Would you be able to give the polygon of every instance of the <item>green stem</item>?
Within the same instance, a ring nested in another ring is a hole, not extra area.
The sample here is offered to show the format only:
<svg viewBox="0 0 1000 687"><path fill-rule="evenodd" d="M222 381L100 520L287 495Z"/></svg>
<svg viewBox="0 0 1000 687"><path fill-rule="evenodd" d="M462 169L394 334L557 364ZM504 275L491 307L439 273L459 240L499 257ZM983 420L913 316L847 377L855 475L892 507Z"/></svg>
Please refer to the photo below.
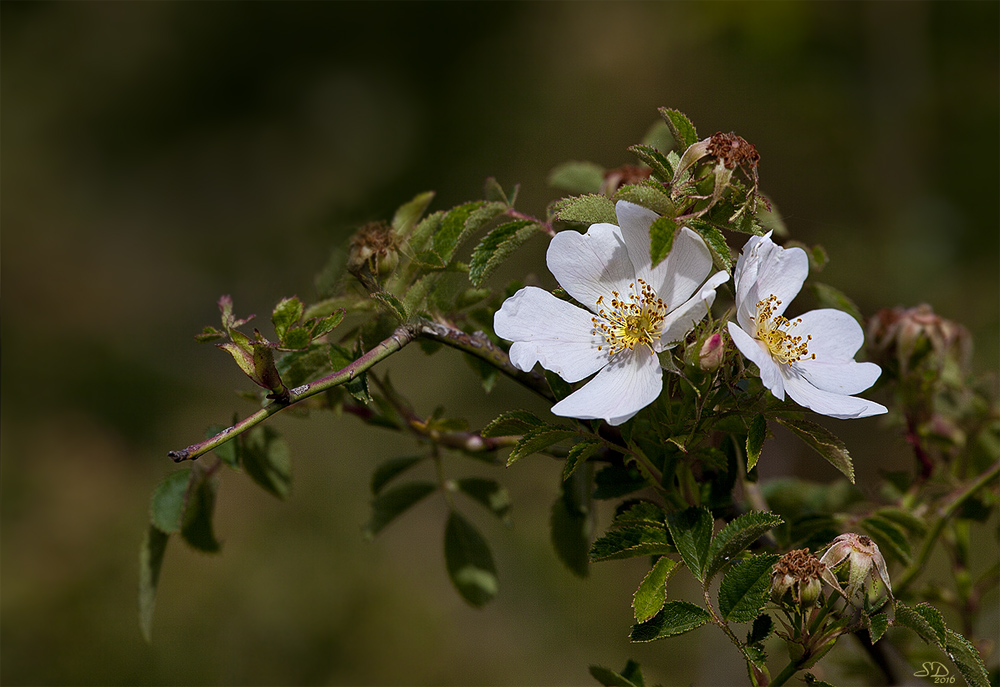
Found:
<svg viewBox="0 0 1000 687"><path fill-rule="evenodd" d="M893 590L895 595L900 595L924 569L938 538L949 520L964 503L980 489L1000 474L1000 463L995 463L992 467L981 475L977 480L965 487L955 492L926 536L919 553L910 566L897 579Z"/></svg>
<svg viewBox="0 0 1000 687"><path fill-rule="evenodd" d="M791 661L784 667L780 673L771 680L770 685L772 687L777 687L784 684L790 678L799 670L804 661L800 659L799 661Z"/></svg>
<svg viewBox="0 0 1000 687"><path fill-rule="evenodd" d="M386 339L346 367L316 381L291 389L286 399L275 400L260 410L209 439L180 450L171 451L167 454L176 462L195 459L259 424L271 416L300 401L348 382L413 341L417 334L417 328L412 325L401 325Z"/></svg>

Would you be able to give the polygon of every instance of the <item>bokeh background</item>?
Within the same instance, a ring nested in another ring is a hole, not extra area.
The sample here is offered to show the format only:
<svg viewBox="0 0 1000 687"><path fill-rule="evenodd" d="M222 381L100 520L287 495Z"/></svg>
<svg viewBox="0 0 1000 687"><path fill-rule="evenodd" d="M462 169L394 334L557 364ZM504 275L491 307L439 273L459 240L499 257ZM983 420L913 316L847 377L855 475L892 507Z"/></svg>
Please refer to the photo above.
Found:
<svg viewBox="0 0 1000 687"><path fill-rule="evenodd" d="M3 247L0 682L11 684L590 684L589 662L620 669L629 656L641 660L651 683L720 685L744 681L744 670L720 633L702 630L668 642L629 646L630 598L643 573L643 562L600 564L582 581L559 566L547 543L547 514L561 466L538 458L496 471L456 458L447 463L452 474L499 474L515 498L512 529L467 509L494 545L502 584L500 597L483 611L464 606L447 581L442 558L443 505L431 499L369 544L360 534L368 515L367 479L377 460L413 451L413 441L364 428L349 418L275 419L294 451L294 495L282 504L233 473L224 476L216 522L222 555L199 555L172 541L164 565L152 646L141 641L136 620L137 556L152 487L174 468L165 453L198 440L206 428L250 407L232 392L249 386L226 355L191 339L204 325L217 323L217 296L231 293L239 313L266 313L283 295L313 296L313 276L361 222L385 217L420 190L437 190L436 209L479 196L485 177L521 184L519 208L538 215L558 193L544 182L551 167L569 159L589 159L610 167L632 161L625 148L641 140L662 104L688 113L703 134L734 130L758 146L762 181L797 239L826 246L832 260L822 278L851 295L868 315L881 307L925 303L972 329L980 371L998 368L998 30L1000 6L995 2L292 3L4 3L0 3ZM533 402L503 381L488 398L459 357L407 351L388 362L394 379L424 414L440 403L484 423L501 406ZM906 454L874 418L844 427L861 483ZM818 458L768 444L761 468L832 480L836 474ZM541 241L527 249L517 270L544 273Z"/></svg>

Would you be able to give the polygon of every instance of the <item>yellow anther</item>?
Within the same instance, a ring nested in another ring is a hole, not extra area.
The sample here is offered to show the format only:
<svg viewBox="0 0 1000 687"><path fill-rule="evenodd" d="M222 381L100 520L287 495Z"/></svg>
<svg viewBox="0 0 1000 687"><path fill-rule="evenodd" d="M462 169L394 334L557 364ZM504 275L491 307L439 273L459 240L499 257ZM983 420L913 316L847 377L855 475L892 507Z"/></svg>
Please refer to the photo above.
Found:
<svg viewBox="0 0 1000 687"><path fill-rule="evenodd" d="M647 347L651 354L656 354L652 343L659 338L662 324L668 313L667 306L644 280L638 279L638 285L634 282L629 285L628 300L624 300L617 291L612 291L613 297L610 302L610 308L605 308L603 295L597 299L597 316L591 318L594 326L592 334L601 336L604 340L610 357L624 350L632 351L638 345ZM598 345L598 350L605 350L605 345Z"/></svg>
<svg viewBox="0 0 1000 687"><path fill-rule="evenodd" d="M754 318L756 329L756 338L764 343L774 359L781 363L790 365L794 362L811 359L815 359L815 354L810 354L808 350L808 343L812 338L810 334L805 337L793 335L794 328L801 322L801 318L791 321L781 315L775 315L776 308L782 303L773 294L758 302Z"/></svg>

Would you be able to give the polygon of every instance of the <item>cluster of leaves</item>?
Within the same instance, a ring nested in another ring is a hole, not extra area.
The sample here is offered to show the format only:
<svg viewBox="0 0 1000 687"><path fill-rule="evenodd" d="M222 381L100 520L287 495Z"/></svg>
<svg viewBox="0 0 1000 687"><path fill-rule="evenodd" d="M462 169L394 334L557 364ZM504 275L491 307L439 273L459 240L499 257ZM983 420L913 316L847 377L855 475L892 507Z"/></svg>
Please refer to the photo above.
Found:
<svg viewBox="0 0 1000 687"><path fill-rule="evenodd" d="M746 368L727 338L724 322L706 318L682 345L659 356L666 374L662 396L627 423L616 428L597 421L550 422L524 410L509 410L477 431L440 408L424 418L374 365L413 340L429 355L446 346L461 351L488 393L504 375L553 403L574 390L555 374L519 371L492 329L493 314L520 285L492 286L490 276L530 237L602 222L617 223L614 202L624 199L656 211L649 250L654 264L666 258L682 225L703 237L718 269L732 270L734 256L725 234L787 233L758 186L756 150L734 133L701 139L687 116L663 107L662 122L643 143L629 149L641 163L608 170L587 162L566 163L552 172L550 182L574 195L554 201L541 220L514 209L517 194L488 179L483 199L428 213L434 193L420 193L397 210L390 222L366 224L317 277L317 302L283 298L271 313L276 341L238 331L253 318L236 319L230 298L221 298L222 328L207 327L197 340L217 342L262 391L253 396L262 409L228 429L212 428L209 440L172 454L180 461L215 451L215 461L170 474L154 491L149 534L142 550L141 618L147 637L166 541L174 533L200 551L219 550L210 522L222 467L241 471L278 499L287 497L292 479L287 448L274 430L257 424L284 407L349 414L373 426L414 436L421 450L377 465L371 479L372 512L364 532L373 537L435 492L448 504L444 528L445 569L460 596L476 607L495 598L499 578L488 542L458 506L458 494L507 522L512 504L497 479L446 476L442 456L448 452L500 466L540 453L565 460L549 521L555 555L575 574L586 577L591 563L649 556L652 565L634 593L631 641L645 642L678 635L710 623L722 629L746 659L752 684L779 684L790 675L768 676L765 644L777 634L767 607L773 565L781 553L800 546L818 550L847 529L864 531L902 572L896 595L905 602L930 600L933 590L912 587L944 532L957 571L967 571L969 524L996 516L996 493L987 489L1000 455L1000 431L995 402L940 366L930 373L918 364L919 343L902 355L882 343L877 355L895 355L905 370L886 375L901 388L904 423L922 428L906 435L922 464L933 464L916 479L897 474L869 501L853 486L854 471L846 443L794 405L776 400ZM949 654L971 685L985 685L983 664L972 644L945 626L933 606L896 604L894 617L879 608L865 609L861 623L874 645L891 626L903 627ZM790 479L761 482L756 467L770 432L781 426L844 474L844 480L824 485ZM977 602L1000 578L994 569L977 581L956 579L964 634L971 635ZM704 589L704 603L667 598L667 582L684 567ZM912 437L925 438L943 417L954 420L948 451L933 457ZM643 685L642 671L631 661L621 673L593 665L590 673L604 685ZM862 316L846 296L827 284L810 283L819 304ZM614 502L616 514L606 533L594 533L596 502ZM710 338L723 344L720 358L707 365L701 354ZM828 649L853 621L828 626ZM815 269L827 259L821 247L805 247ZM743 640L730 625L750 624ZM794 671L812 664L793 655ZM422 465L432 478L414 476Z"/></svg>

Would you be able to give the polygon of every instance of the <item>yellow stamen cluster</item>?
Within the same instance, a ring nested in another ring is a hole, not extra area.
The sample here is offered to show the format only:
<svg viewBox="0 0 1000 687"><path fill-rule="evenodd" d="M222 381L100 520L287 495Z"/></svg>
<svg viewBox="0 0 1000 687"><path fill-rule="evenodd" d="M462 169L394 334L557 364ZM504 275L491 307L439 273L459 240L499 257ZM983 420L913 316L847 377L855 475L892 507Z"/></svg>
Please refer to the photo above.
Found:
<svg viewBox="0 0 1000 687"><path fill-rule="evenodd" d="M764 343L776 361L790 365L794 362L811 359L815 359L815 354L808 353L808 342L812 339L811 334L805 337L792 335L794 328L800 323L802 319L791 320L779 315L775 315L776 308L782 303L773 294L764 299L757 302L756 313L754 317L756 328L756 338Z"/></svg>
<svg viewBox="0 0 1000 687"><path fill-rule="evenodd" d="M627 301L615 290L610 304L606 304L603 295L597 299L597 315L591 318L594 327L592 334L602 336L606 345L599 345L598 350L607 350L609 357L625 350L631 351L638 345L647 347L651 354L656 354L652 343L660 337L661 326L668 313L667 306L644 280L638 279L638 289L636 283L631 283Z"/></svg>

